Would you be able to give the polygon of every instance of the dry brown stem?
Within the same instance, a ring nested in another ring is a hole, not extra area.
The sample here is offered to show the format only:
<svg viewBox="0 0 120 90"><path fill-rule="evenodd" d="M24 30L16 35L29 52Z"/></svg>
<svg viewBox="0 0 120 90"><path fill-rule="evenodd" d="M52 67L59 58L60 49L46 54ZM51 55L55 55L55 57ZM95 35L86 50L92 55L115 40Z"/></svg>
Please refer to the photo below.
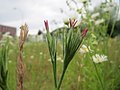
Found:
<svg viewBox="0 0 120 90"><path fill-rule="evenodd" d="M23 53L23 46L25 41L27 37L28 32L28 28L26 24L24 25L23 25L20 27L21 31L20 30L19 44L19 52L17 62L17 90L23 90L23 85L24 71L25 71L24 68L25 65L24 65L22 53Z"/></svg>

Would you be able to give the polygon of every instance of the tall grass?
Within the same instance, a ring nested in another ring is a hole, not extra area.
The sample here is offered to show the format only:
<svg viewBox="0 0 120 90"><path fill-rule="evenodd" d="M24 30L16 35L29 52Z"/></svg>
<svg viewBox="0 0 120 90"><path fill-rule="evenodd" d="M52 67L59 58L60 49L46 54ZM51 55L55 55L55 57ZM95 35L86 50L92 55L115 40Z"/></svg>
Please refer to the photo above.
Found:
<svg viewBox="0 0 120 90"><path fill-rule="evenodd" d="M8 85L8 56L9 46L8 42L9 43L8 39L6 42L2 43L2 45L0 47L0 88L3 90L9 90Z"/></svg>

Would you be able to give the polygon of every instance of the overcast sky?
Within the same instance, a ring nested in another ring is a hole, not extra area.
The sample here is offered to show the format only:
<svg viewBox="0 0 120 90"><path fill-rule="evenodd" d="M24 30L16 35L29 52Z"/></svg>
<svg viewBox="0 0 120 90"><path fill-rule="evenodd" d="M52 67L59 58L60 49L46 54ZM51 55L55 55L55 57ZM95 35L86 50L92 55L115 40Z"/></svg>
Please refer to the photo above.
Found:
<svg viewBox="0 0 120 90"><path fill-rule="evenodd" d="M59 21L61 17L60 8L65 8L67 7L65 1L66 0L0 0L0 24L12 26L17 27L15 28L19 29L19 26L25 22L28 24L30 30L29 33L36 34L38 30L38 29L42 29L43 27L43 21L47 19L51 22L54 20Z"/></svg>
<svg viewBox="0 0 120 90"><path fill-rule="evenodd" d="M68 15L66 15L61 13L61 8L66 11L68 11L68 8L66 4L66 0L0 0L0 24L4 25L13 26L17 28L18 30L20 26L20 25L25 23L23 22L26 22L28 24L29 28L29 33L32 34L37 34L37 32L39 29L43 29L44 27L43 21L47 19L48 19L51 25L51 29L53 27L54 29L57 25L58 27L62 26L62 22L64 17ZM99 0L94 0L94 5L98 3L99 2L101 1ZM59 22L59 24L55 25L55 21Z"/></svg>

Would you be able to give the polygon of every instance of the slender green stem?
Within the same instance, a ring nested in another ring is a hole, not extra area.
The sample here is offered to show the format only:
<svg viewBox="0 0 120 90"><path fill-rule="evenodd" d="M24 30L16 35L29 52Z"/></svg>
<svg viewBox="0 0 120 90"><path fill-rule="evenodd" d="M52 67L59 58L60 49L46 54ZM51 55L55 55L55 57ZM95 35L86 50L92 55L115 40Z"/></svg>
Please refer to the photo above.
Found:
<svg viewBox="0 0 120 90"><path fill-rule="evenodd" d="M93 61L94 60L92 60L96 73L100 83L101 84L102 90L104 90L104 87L100 76L96 65ZM90 57L92 57L90 53L91 52L89 48L88 47Z"/></svg>
<svg viewBox="0 0 120 90"><path fill-rule="evenodd" d="M55 70L55 86L57 89L57 68L56 59L55 61L55 66L54 64L55 68L54 66Z"/></svg>
<svg viewBox="0 0 120 90"><path fill-rule="evenodd" d="M56 75L57 77L56 68L56 59L53 65L53 72L54 76L53 74L54 78L54 83L56 89L57 87L57 82Z"/></svg>
<svg viewBox="0 0 120 90"><path fill-rule="evenodd" d="M65 73L66 69L63 69L63 70L60 80L58 84L57 90L59 90L61 86Z"/></svg>
<svg viewBox="0 0 120 90"><path fill-rule="evenodd" d="M57 87L57 90L59 90L61 86L64 76L66 70L63 66L62 76L61 74L60 80ZM64 55L65 53L65 31L63 31L63 56L66 56Z"/></svg>
<svg viewBox="0 0 120 90"><path fill-rule="evenodd" d="M98 78L102 88L102 90L104 90L104 87L100 76L96 65L93 61L93 63L94 67Z"/></svg>

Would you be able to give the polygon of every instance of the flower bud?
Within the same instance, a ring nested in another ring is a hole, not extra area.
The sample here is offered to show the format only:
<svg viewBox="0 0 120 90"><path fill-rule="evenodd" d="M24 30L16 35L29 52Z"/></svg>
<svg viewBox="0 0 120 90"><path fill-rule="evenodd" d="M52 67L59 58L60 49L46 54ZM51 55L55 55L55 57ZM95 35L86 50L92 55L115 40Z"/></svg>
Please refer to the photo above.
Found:
<svg viewBox="0 0 120 90"><path fill-rule="evenodd" d="M88 32L88 29L86 27L82 32L82 37L85 37L87 32Z"/></svg>
<svg viewBox="0 0 120 90"><path fill-rule="evenodd" d="M48 32L49 30L48 20L44 20L45 28Z"/></svg>

